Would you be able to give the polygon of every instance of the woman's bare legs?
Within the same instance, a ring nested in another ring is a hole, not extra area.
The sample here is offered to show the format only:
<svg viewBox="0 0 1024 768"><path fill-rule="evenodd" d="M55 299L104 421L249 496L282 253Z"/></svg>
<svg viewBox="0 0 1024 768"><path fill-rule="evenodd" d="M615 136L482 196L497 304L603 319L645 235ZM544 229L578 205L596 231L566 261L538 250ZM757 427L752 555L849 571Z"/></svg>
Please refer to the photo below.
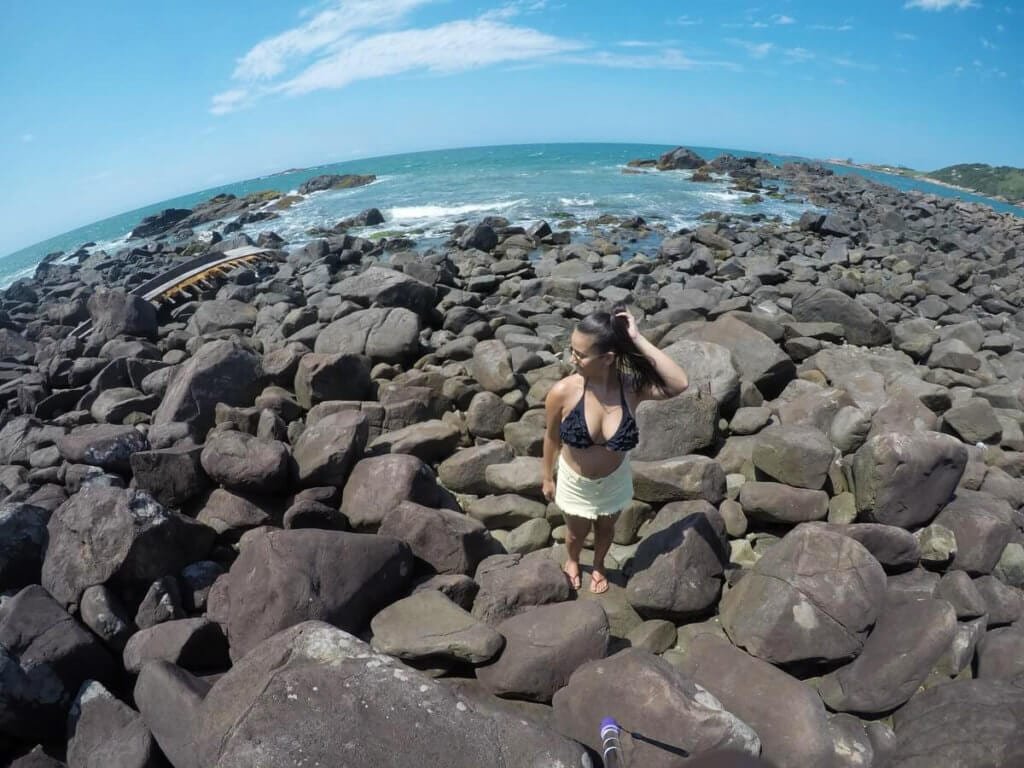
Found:
<svg viewBox="0 0 1024 768"><path fill-rule="evenodd" d="M590 588L593 593L600 594L606 592L609 587L606 575L604 560L610 548L613 539L615 523L618 515L600 515L594 522L595 535L594 550L594 562Z"/></svg>
<svg viewBox="0 0 1024 768"><path fill-rule="evenodd" d="M585 540L590 531L591 521L586 518L570 515L564 515L567 528L566 538L567 560L563 567L570 580L573 589L579 589L581 585L581 577L579 559Z"/></svg>

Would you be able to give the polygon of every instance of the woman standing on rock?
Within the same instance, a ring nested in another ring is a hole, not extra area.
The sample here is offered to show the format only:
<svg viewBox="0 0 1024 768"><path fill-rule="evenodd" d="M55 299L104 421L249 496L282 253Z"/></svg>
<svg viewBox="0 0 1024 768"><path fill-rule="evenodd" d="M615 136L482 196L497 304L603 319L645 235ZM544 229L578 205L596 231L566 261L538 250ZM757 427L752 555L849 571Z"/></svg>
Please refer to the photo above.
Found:
<svg viewBox="0 0 1024 768"><path fill-rule="evenodd" d="M633 485L628 452L638 444L639 434L634 415L640 402L677 396L688 387L688 376L675 362L639 333L635 320L622 304L616 304L610 312L594 312L581 321L571 335L569 354L577 372L556 382L546 398L546 431L543 448L543 494L548 501L554 501L566 517L568 558L563 567L574 589L582 587L579 556L590 529L594 525L594 560L590 590L599 594L608 591L604 560L612 541L616 516L633 498ZM558 471L555 481L556 455Z"/></svg>

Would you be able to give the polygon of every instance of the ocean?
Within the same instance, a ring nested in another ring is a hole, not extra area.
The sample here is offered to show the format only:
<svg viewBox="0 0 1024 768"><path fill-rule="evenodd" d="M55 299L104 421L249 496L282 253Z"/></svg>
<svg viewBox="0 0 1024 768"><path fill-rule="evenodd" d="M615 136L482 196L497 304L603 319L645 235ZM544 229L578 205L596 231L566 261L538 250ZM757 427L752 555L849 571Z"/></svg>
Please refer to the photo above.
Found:
<svg viewBox="0 0 1024 768"><path fill-rule="evenodd" d="M405 233L423 247L442 242L456 223L476 220L488 215L502 215L515 224L528 224L544 218L553 224L570 216L582 223L601 214L639 217L675 228L696 225L701 214L715 210L733 213L762 213L791 221L809 207L802 201L766 198L753 206L743 203L748 194L730 191L728 178L708 183L691 182L687 171L623 173L626 163L631 159L653 158L673 148L669 145L587 143L514 145L419 152L348 161L240 181L149 205L81 227L0 258L0 288L31 274L44 255L56 251L71 252L90 241L112 254L129 244L128 234L143 218L166 208L190 208L220 192L240 196L269 188L283 193L294 192L304 180L325 173L375 174L378 180L364 187L315 193L281 213L281 218L247 226L244 231L253 236L263 230L273 230L295 246L311 238L307 231L316 226L327 226L372 206L382 210L386 223L357 231L366 237L376 232ZM987 204L997 210L1024 216L1022 209L975 195L899 176L835 165L836 173L857 173L902 190L915 190ZM739 156L760 156L776 164L804 158L718 148L690 147L708 161L726 152Z"/></svg>

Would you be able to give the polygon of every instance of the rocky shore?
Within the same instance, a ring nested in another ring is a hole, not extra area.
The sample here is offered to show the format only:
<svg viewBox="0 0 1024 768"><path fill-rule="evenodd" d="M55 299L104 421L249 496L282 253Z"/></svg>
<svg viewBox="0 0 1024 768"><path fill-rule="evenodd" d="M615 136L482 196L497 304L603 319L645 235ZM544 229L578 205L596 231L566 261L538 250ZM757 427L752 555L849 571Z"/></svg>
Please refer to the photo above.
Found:
<svg viewBox="0 0 1024 768"><path fill-rule="evenodd" d="M721 748L759 755L777 767L1021 766L1024 755L1024 220L953 200L903 193L815 166L722 158L709 165L683 148L638 166L730 175L739 190L802 196L811 205L798 223L718 214L692 230L668 231L640 219L595 219L584 238L540 221L523 228L496 217L460 224L444 246L419 252L406 236L369 240L351 232L378 218L371 212L320 227L324 237L296 246L265 230L255 241L244 230L271 215L280 197L223 198L139 223L146 244L113 255L85 247L71 258L52 258L1 294L0 334L0 751L21 768L51 766L600 766L600 719L617 717L629 765L666 768ZM608 594L572 593L562 571L564 520L541 496L542 401L551 385L570 370L563 353L576 320L615 300L630 303L644 333L687 369L693 386L680 397L640 407L634 500L617 521ZM197 255L253 244L274 250L271 263L236 269L196 299L157 309L130 290ZM310 190L367 181L311 180Z"/></svg>

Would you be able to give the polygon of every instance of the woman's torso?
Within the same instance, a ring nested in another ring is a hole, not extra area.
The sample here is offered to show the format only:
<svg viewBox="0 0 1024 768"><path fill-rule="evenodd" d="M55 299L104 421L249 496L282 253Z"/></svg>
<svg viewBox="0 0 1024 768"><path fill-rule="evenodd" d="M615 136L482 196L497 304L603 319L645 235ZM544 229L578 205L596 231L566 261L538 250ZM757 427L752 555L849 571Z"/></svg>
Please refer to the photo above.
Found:
<svg viewBox="0 0 1024 768"><path fill-rule="evenodd" d="M604 399L599 398L592 385L586 384L581 374L573 374L565 379L568 385L566 397L562 401L561 423L567 419L583 398L582 409L583 420L594 444L587 447L574 447L562 442L561 455L572 470L584 476L594 478L605 477L615 471L626 458L628 451L611 449L603 444L613 437L619 438L616 443L630 442L623 440L627 420L633 418L639 403L636 393L623 381L620 389L605 394Z"/></svg>

